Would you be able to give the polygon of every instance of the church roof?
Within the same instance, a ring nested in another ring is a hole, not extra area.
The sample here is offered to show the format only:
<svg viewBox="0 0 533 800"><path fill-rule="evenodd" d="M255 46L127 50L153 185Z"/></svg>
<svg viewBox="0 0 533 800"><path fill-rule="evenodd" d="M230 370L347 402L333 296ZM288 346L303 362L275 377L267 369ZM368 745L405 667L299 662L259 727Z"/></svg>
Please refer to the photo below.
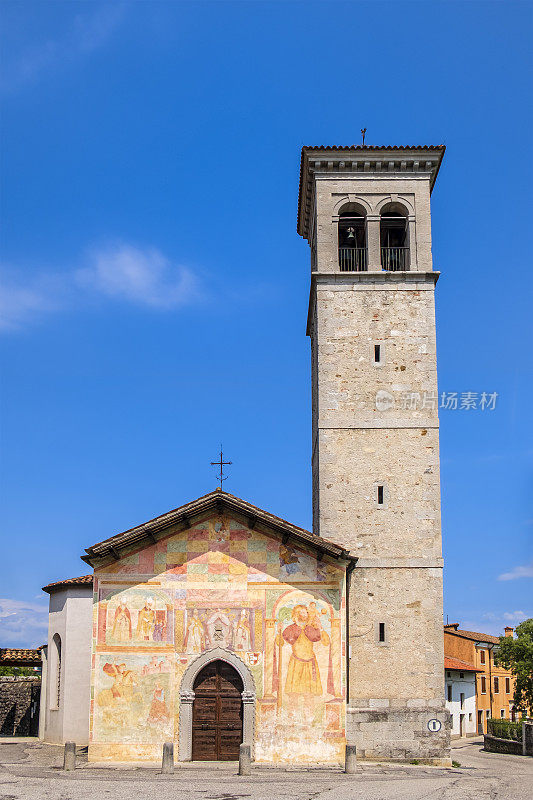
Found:
<svg viewBox="0 0 533 800"><path fill-rule="evenodd" d="M374 173L385 172L418 173L429 173L431 191L435 182L445 150L445 145L418 145L414 146L360 145L332 146L316 145L302 147L301 155L297 229L299 235L308 238L310 231L310 218L313 199L313 177L315 172L332 172L340 175L352 172L367 172Z"/></svg>
<svg viewBox="0 0 533 800"><path fill-rule="evenodd" d="M95 568L110 560L117 560L122 556L121 552L145 541L151 544L167 535L168 528L183 530L190 528L194 522L204 519L214 513L227 513L242 520L249 528L277 534L313 549L318 555L327 554L333 557L355 562L355 558L349 555L349 551L337 544L314 534L237 497L222 490L217 489L193 501L146 522L113 536L86 549L86 554L81 558Z"/></svg>
<svg viewBox="0 0 533 800"><path fill-rule="evenodd" d="M92 584L93 580L93 574L66 579L50 583L43 587L42 590L50 594L53 591L66 587L74 585L79 585Z"/></svg>

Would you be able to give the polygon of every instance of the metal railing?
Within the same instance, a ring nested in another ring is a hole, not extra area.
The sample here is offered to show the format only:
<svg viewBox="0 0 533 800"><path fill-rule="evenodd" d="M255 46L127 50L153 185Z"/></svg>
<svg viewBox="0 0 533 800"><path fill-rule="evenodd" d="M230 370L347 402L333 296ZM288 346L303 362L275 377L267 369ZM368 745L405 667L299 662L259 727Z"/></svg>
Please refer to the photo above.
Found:
<svg viewBox="0 0 533 800"><path fill-rule="evenodd" d="M382 270L389 271L402 271L409 270L409 247L381 247L381 262Z"/></svg>
<svg viewBox="0 0 533 800"><path fill-rule="evenodd" d="M339 247L339 263L340 271L351 272L367 271L367 248L353 248Z"/></svg>

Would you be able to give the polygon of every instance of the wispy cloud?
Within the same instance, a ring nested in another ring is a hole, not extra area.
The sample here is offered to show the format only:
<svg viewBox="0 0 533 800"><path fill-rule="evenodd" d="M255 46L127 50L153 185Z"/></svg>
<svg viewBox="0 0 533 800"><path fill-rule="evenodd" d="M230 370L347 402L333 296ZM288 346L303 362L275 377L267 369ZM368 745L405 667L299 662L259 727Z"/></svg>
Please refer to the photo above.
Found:
<svg viewBox="0 0 533 800"><path fill-rule="evenodd" d="M143 249L126 244L121 244L102 249L92 251L89 256L90 266L77 272L76 277L81 285L113 298L122 299L138 304L164 309L174 308L198 299L200 293L196 277L188 268L175 265L156 248Z"/></svg>
<svg viewBox="0 0 533 800"><path fill-rule="evenodd" d="M0 331L17 329L29 323L37 320L44 314L58 309L64 305L66 285L64 278L50 274L43 274L30 278L23 284L20 280L20 273L12 269L4 269L1 276L0 289Z"/></svg>
<svg viewBox="0 0 533 800"><path fill-rule="evenodd" d="M6 270L0 291L0 330L8 331L21 328L38 320L45 314L63 309L83 307L90 298L98 297L109 301L124 302L157 310L170 310L203 300L205 294L198 277L190 268L175 263L154 247L140 247L125 243L117 243L103 247L91 249L78 266L65 273L42 273L23 282L20 278L21 271Z"/></svg>
<svg viewBox="0 0 533 800"><path fill-rule="evenodd" d="M65 32L56 38L50 38L23 50L4 65L3 76L0 87L4 91L12 91L39 78L49 70L57 66L70 64L74 60L90 53L104 45L122 20L126 7L126 3L105 3L95 8L91 13L75 15Z"/></svg>
<svg viewBox="0 0 533 800"><path fill-rule="evenodd" d="M5 598L0 598L0 640L3 646L24 645L22 646L36 647L45 642L48 628L48 609L46 605Z"/></svg>
<svg viewBox="0 0 533 800"><path fill-rule="evenodd" d="M510 572L503 573L498 576L498 580L503 580L503 581L519 579L520 578L533 578L533 562L528 565L517 566L513 568Z"/></svg>

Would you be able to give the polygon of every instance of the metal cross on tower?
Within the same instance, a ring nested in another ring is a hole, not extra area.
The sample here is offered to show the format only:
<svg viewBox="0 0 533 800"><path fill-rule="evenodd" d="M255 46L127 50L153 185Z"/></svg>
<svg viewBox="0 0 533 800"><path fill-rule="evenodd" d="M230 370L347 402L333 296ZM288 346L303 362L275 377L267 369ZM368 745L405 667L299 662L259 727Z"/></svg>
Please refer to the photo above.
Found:
<svg viewBox="0 0 533 800"><path fill-rule="evenodd" d="M230 461L223 461L223 455L222 446L221 444L220 457L219 461L211 462L211 465L215 466L219 466L220 470L219 478L218 479L220 483L220 489L222 489L222 482L228 478L223 473L223 466L227 465L231 465L233 463Z"/></svg>

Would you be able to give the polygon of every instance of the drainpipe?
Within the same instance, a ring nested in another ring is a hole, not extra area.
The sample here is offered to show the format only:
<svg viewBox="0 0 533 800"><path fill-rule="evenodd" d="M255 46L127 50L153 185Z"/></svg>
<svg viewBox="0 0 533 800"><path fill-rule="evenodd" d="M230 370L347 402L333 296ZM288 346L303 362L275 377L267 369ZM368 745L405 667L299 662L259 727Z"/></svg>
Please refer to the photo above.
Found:
<svg viewBox="0 0 533 800"><path fill-rule="evenodd" d="M490 643L488 647L489 655L489 694L490 714L491 720L493 716L493 690L492 683L491 660L491 656L494 645Z"/></svg>
<svg viewBox="0 0 533 800"><path fill-rule="evenodd" d="M346 654L345 658L346 666L346 705L348 705L350 697L350 653L349 632L350 628L349 623L350 595L351 575L356 565L358 558L352 558L349 563L346 570L346 605L345 616L346 630L345 634L346 642Z"/></svg>

